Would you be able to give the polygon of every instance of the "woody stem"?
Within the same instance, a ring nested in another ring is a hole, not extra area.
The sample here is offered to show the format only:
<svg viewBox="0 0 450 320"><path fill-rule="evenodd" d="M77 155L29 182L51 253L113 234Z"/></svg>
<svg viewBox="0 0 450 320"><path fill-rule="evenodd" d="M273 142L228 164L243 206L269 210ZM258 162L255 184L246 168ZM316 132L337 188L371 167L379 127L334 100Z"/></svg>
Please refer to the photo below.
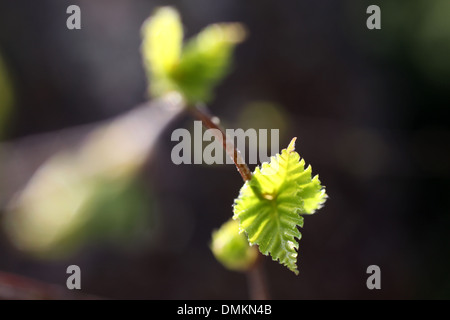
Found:
<svg viewBox="0 0 450 320"><path fill-rule="evenodd" d="M218 123L212 115L210 115L206 108L202 106L196 106L189 109L197 119L201 120L204 126L209 129L217 129L212 131L217 139L222 142L223 147L227 153L233 160L234 163L244 182L249 181L252 177L252 173L242 157L240 152L235 146L233 141L227 137L225 131L220 127ZM261 256L260 255L251 269L247 271L247 275L251 299L256 300L267 300L269 297L266 280L263 269Z"/></svg>
<svg viewBox="0 0 450 320"><path fill-rule="evenodd" d="M217 129L212 132L220 132L215 135L221 142L226 152L230 156L242 178L245 182L251 179L252 174L249 168L242 157L240 152L235 146L232 140L227 138L225 131L212 119L214 119L208 112L205 107L198 106L190 109L191 111L197 119L201 120L204 126L209 129Z"/></svg>

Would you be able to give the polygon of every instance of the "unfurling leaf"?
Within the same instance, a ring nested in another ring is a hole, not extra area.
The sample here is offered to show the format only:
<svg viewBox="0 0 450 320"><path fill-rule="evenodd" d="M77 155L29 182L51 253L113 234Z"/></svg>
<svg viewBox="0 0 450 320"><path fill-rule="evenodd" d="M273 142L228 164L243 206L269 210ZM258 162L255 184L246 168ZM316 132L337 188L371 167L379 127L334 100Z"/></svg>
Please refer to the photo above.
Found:
<svg viewBox="0 0 450 320"><path fill-rule="evenodd" d="M257 248L249 246L248 242L245 236L239 232L239 222L230 219L219 228L221 229L213 231L212 240L210 247L217 260L230 270L239 271L245 271L250 269L254 264L258 256Z"/></svg>
<svg viewBox="0 0 450 320"><path fill-rule="evenodd" d="M310 165L305 170L305 162L294 149L295 137L286 149L271 159L270 163L264 163L261 169L257 167L251 179L244 184L240 191L239 197L235 201L233 219L239 220L241 232L245 232L251 245L257 244L261 252L266 255L270 254L273 260L277 260L298 275L296 263L297 259L298 241L302 236L297 227L303 227L303 214L312 214L323 205L327 197L324 189L321 185L317 175L312 178Z"/></svg>
<svg viewBox="0 0 450 320"><path fill-rule="evenodd" d="M149 90L153 96L160 96L166 93L177 89L171 78L171 72L178 65L181 54L183 37L183 29L178 12L174 9L170 7L163 7L157 9L153 15L145 21L142 27L142 53L144 64L149 80L150 86Z"/></svg>
<svg viewBox="0 0 450 320"><path fill-rule="evenodd" d="M231 55L236 44L242 42L245 37L245 32L243 26L237 23L221 23L208 26L197 35L191 39L183 47L183 29L178 12L170 7L163 7L156 10L154 14L145 22L142 28L143 41L142 46L142 54L150 86L149 91L153 97L158 97L172 91L178 91L188 103L192 105L198 102L205 102L211 98L213 89L228 72L231 64Z"/></svg>
<svg viewBox="0 0 450 320"><path fill-rule="evenodd" d="M222 23L211 25L202 30L197 36L187 42L183 50L179 66L173 71L173 77L187 100L194 103L208 101L211 97L213 88L217 85L228 72L231 64L231 59L233 50L236 44L242 42L245 36L244 28L239 23Z"/></svg>

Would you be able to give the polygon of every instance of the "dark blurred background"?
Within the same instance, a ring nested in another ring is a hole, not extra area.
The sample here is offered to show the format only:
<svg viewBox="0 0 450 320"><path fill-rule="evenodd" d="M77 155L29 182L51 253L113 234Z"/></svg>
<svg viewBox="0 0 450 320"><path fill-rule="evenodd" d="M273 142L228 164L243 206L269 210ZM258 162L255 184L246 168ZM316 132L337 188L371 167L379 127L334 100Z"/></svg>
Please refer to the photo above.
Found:
<svg viewBox="0 0 450 320"><path fill-rule="evenodd" d="M277 299L450 299L450 214L449 210L450 134L448 123L450 95L450 2L445 0L383 1L213 1L201 0L179 1L109 0L49 1L0 0L0 53L13 97L8 101L9 110L1 113L2 141L11 145L24 138L109 119L130 110L147 99L147 85L140 54L140 27L156 6L173 5L180 11L188 38L213 22L236 21L246 24L249 38L236 49L233 71L217 89L210 109L230 128L280 128L280 148L285 148L293 136L297 136L297 150L320 176L329 196L325 207L312 216L306 217L299 249L299 277L267 257L263 260L271 297ZM82 291L107 298L130 299L245 299L249 297L245 275L227 270L215 260L209 248L211 232L231 217L233 201L243 182L233 165L173 165L170 156L172 147L171 134L176 127L192 128L192 119L183 115L167 128L158 142L157 155L147 161L138 178L152 208L149 236L125 247L91 241L69 255L57 259L31 255L17 249L3 230L0 236L0 270L65 287L67 265L78 264L82 271ZM66 27L66 7L71 4L80 5L82 29L70 31ZM366 9L372 3L381 7L381 30L368 30ZM373 263L381 268L381 290L368 290L366 268ZM35 157L52 156L35 149ZM18 156L16 166L28 162Z"/></svg>

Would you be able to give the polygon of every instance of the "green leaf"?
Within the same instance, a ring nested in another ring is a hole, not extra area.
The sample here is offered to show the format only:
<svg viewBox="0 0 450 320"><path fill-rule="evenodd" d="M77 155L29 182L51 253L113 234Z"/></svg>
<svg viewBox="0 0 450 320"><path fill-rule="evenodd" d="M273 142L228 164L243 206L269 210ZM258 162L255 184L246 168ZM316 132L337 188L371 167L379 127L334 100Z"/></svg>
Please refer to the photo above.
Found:
<svg viewBox="0 0 450 320"><path fill-rule="evenodd" d="M212 96L212 90L222 79L228 72L230 68L232 55L235 45L243 40L245 36L244 28L238 23L223 23L208 26L186 44L183 50L180 63L176 69L174 69L172 76L180 90L188 101L193 103L208 101Z"/></svg>
<svg viewBox="0 0 450 320"><path fill-rule="evenodd" d="M239 222L230 219L220 227L220 229L214 231L212 235L212 241L210 246L211 250L218 261L222 263L228 269L236 271L247 271L253 266L258 256L258 250L254 247L249 246L247 239L242 233L239 233Z"/></svg>
<svg viewBox="0 0 450 320"><path fill-rule="evenodd" d="M142 46L142 53L145 67L149 78L150 86L150 91L155 97L177 89L171 78L170 74L177 65L181 56L183 35L183 29L178 12L174 9L170 7L163 7L157 9L153 15L143 23L142 34L143 39Z"/></svg>
<svg viewBox="0 0 450 320"><path fill-rule="evenodd" d="M189 104L208 101L212 96L212 90L222 79L230 69L232 53L235 46L245 38L245 32L243 26L237 23L224 23L211 25L202 30L199 34L191 39L183 46L183 29L178 12L170 7L163 7L156 10L154 14L145 22L142 28L142 53L149 83L149 91L153 97L158 97L172 91L178 91Z"/></svg>
<svg viewBox="0 0 450 320"><path fill-rule="evenodd" d="M239 220L241 232L245 232L251 245L256 244L264 255L270 254L273 260L277 260L298 275L296 263L297 259L298 241L302 236L297 227L303 227L303 214L312 214L323 205L327 197L325 190L321 185L317 175L312 178L310 165L305 170L305 162L294 149L295 137L286 149L272 158L270 163L263 163L262 168L256 167L251 180L247 181L241 189L239 196L235 201L233 219Z"/></svg>

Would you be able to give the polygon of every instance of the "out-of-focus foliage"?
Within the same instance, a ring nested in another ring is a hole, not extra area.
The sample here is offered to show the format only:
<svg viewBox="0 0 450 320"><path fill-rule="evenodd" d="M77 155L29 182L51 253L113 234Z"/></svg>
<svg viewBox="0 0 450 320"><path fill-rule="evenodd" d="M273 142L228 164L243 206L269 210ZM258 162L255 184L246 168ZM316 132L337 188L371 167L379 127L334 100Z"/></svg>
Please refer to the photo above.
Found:
<svg viewBox="0 0 450 320"><path fill-rule="evenodd" d="M289 125L289 116L282 106L277 103L269 101L253 101L243 105L242 110L239 115L237 127L245 129L249 128L262 129L286 129ZM279 140L283 140L281 136Z"/></svg>
<svg viewBox="0 0 450 320"><path fill-rule="evenodd" d="M201 101L207 101L211 99L213 89L222 79L228 73L231 62L231 56L235 45L243 40L245 34L241 25L234 23L232 24L215 24L207 27L185 45L179 65L173 72L173 78L188 101L196 102Z"/></svg>
<svg viewBox="0 0 450 320"><path fill-rule="evenodd" d="M251 180L246 182L240 191L239 197L235 201L233 218L239 221L241 232L247 233L250 244L258 244L260 252L266 255L270 254L273 260L277 260L298 275L296 263L297 257L298 243L296 239L301 239L301 234L297 228L303 226L303 219L302 214L311 214L322 207L327 197L325 190L321 185L317 175L312 178L310 165L305 169L305 162L294 150L295 137L286 149L276 156L272 158L270 163L263 163L262 168L256 167Z"/></svg>
<svg viewBox="0 0 450 320"><path fill-rule="evenodd" d="M353 28L360 31L359 40L373 53L380 56L397 59L402 63L406 63L422 74L426 80L439 85L450 85L450 42L450 21L449 17L450 5L449 0L423 0L397 1L383 0L378 3L381 9L381 30L367 33L367 29ZM367 17L360 14L365 3L361 2L356 4L352 1L348 1L348 6L356 23L360 24L359 19Z"/></svg>
<svg viewBox="0 0 450 320"><path fill-rule="evenodd" d="M8 116L10 113L14 102L14 98L13 93L11 82L5 64L0 54L0 136L2 135Z"/></svg>
<svg viewBox="0 0 450 320"><path fill-rule="evenodd" d="M255 246L250 246L245 235L239 232L239 222L230 219L220 227L220 229L214 231L212 235L212 241L210 247L216 259L224 265L228 269L236 271L245 271L250 269L254 264L258 256L258 251Z"/></svg>
<svg viewBox="0 0 450 320"><path fill-rule="evenodd" d="M277 129L279 134L279 141L287 139L287 135L291 127L290 119L288 114L282 105L269 101L253 101L244 105L243 106L238 117L236 127L245 129L253 128L257 130L260 129ZM272 141L268 139L268 148L270 148Z"/></svg>
<svg viewBox="0 0 450 320"><path fill-rule="evenodd" d="M450 10L450 1L444 0L427 0L422 2L423 10L423 18L418 23L419 28L418 32L409 33L414 36L414 58L418 63L424 73L431 79L450 84L449 78L450 76L450 20L449 16Z"/></svg>
<svg viewBox="0 0 450 320"><path fill-rule="evenodd" d="M160 132L166 124L182 107L162 115L158 112L170 109L168 104L155 105L150 108L145 106L95 129L79 147L74 146L53 156L42 165L23 189L10 203L5 216L4 227L12 242L21 250L43 257L58 257L72 253L81 246L93 240L102 240L113 241L117 244L126 244L128 240L138 239L148 235L154 219L154 202L147 189L136 178Z"/></svg>
<svg viewBox="0 0 450 320"><path fill-rule="evenodd" d="M54 158L39 170L27 187L14 202L7 215L5 223L7 233L15 245L22 250L43 257L59 257L69 255L81 246L94 240L111 241L118 245L123 244L146 231L144 227L149 225L152 209L142 186L132 179L114 178L98 175L90 175L75 165L69 154L63 154Z"/></svg>
<svg viewBox="0 0 450 320"><path fill-rule="evenodd" d="M157 97L172 91L177 91L182 94L186 101L190 104L194 104L198 102L206 102L212 98L212 91L215 87L229 71L231 63L231 56L236 44L242 42L245 37L244 27L237 23L224 23L211 25L202 30L198 35L191 39L182 47L182 41L183 31L179 16L175 9L168 7L164 7L156 10L154 14L144 23L142 30L143 37L142 48L143 58L149 80L149 90L152 96Z"/></svg>
<svg viewBox="0 0 450 320"><path fill-rule="evenodd" d="M171 73L178 64L180 59L182 47L183 35L183 29L178 12L174 9L169 7L163 7L156 11L155 14L144 23L142 28L143 40L141 49L144 63L149 81L150 91L153 96L159 96L169 91L177 90L177 87L171 79Z"/></svg>

